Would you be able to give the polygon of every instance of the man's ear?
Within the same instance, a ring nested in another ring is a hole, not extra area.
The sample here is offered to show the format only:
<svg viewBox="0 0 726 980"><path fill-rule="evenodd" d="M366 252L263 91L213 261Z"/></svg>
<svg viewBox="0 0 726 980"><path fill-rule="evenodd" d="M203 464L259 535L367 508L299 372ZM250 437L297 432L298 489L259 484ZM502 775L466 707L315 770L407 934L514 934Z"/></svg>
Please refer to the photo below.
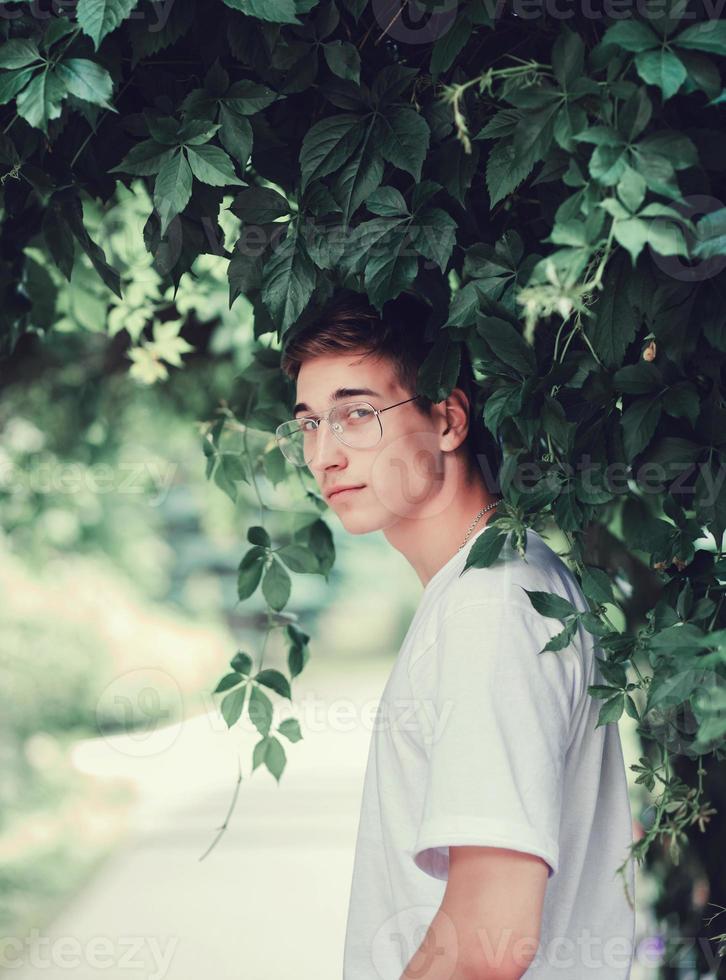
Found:
<svg viewBox="0 0 726 980"><path fill-rule="evenodd" d="M467 395L459 388L454 388L447 398L440 403L447 424L441 434L446 435L451 433L455 436L459 437L459 441L450 448L454 449L464 442L467 436L469 423L469 405Z"/></svg>

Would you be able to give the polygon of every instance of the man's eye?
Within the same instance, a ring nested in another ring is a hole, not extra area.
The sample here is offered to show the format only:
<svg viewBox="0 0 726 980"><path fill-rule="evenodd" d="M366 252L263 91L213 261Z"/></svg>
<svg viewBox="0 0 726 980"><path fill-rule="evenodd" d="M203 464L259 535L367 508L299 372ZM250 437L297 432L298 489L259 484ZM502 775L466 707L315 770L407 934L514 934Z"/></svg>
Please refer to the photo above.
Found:
<svg viewBox="0 0 726 980"><path fill-rule="evenodd" d="M301 419L300 422L300 428L304 431L311 432L309 431L314 431L317 427L316 423L310 419Z"/></svg>

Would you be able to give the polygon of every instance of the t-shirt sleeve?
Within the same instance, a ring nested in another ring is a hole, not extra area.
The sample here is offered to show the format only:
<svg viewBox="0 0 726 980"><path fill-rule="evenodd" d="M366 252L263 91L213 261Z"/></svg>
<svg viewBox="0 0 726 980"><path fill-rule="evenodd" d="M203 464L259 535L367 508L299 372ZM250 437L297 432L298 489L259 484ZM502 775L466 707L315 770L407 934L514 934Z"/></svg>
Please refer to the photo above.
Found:
<svg viewBox="0 0 726 980"><path fill-rule="evenodd" d="M414 691L429 702L426 713L429 719L423 740L426 757L426 783L413 858L418 868L437 878L448 878L449 845L480 845L508 848L540 856L548 863L551 878L558 870L564 764L569 741L575 651L571 649L540 652L550 638L562 630L560 621L546 618L522 603L512 601L482 602L458 609L443 619L435 642L408 670Z"/></svg>

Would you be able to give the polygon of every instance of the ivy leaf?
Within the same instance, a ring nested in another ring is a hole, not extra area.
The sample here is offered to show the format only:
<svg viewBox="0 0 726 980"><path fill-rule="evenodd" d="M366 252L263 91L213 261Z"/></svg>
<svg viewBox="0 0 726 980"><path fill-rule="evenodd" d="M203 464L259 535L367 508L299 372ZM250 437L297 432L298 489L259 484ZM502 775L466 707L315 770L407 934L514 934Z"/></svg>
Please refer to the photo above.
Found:
<svg viewBox="0 0 726 980"><path fill-rule="evenodd" d="M82 100L103 106L113 112L117 112L116 108L107 101L112 95L113 82L107 70L100 65L87 59L79 58L69 58L57 65L56 72L63 82L68 92Z"/></svg>
<svg viewBox="0 0 726 980"><path fill-rule="evenodd" d="M253 753L253 758L252 765L253 771L263 762L271 774L274 776L278 783L286 764L286 759L283 747L279 741L273 736L265 738L256 744Z"/></svg>
<svg viewBox="0 0 726 980"><path fill-rule="evenodd" d="M4 105L16 96L32 78L35 72L34 67L0 74L0 105Z"/></svg>
<svg viewBox="0 0 726 980"><path fill-rule="evenodd" d="M301 192L303 193L310 182L340 169L352 155L363 137L365 131L360 124L360 117L354 114L340 114L317 122L307 132L303 140L299 158L301 173Z"/></svg>
<svg viewBox="0 0 726 980"><path fill-rule="evenodd" d="M167 145L160 143L150 138L133 147L120 163L109 169L109 173L120 172L145 176L152 175L159 172L165 161L173 157L175 151Z"/></svg>
<svg viewBox="0 0 726 980"><path fill-rule="evenodd" d="M229 729L237 722L241 715L245 700L248 686L246 683L244 686L229 693L223 698L220 704L220 710Z"/></svg>
<svg viewBox="0 0 726 980"><path fill-rule="evenodd" d="M302 735L299 723L295 718L287 718L281 722L277 729L278 732L286 737L290 742L294 743L302 739Z"/></svg>
<svg viewBox="0 0 726 980"><path fill-rule="evenodd" d="M240 673L233 671L223 676L212 693L220 693L228 690L244 682L245 678Z"/></svg>
<svg viewBox="0 0 726 980"><path fill-rule="evenodd" d="M491 566L499 556L506 541L507 533L501 529L494 523L487 527L476 539L467 554L466 561L462 574L470 567L482 568Z"/></svg>
<svg viewBox="0 0 726 980"><path fill-rule="evenodd" d="M301 24L296 15L296 5L295 0L223 0L227 6L251 17L275 23Z"/></svg>
<svg viewBox="0 0 726 980"><path fill-rule="evenodd" d="M78 0L76 8L76 15L78 23L85 34L92 38L95 48L98 49L101 41L125 19L137 5L138 0Z"/></svg>
<svg viewBox="0 0 726 980"><path fill-rule="evenodd" d="M232 185L241 185L244 183L235 175L233 162L225 151L218 147L210 145L191 146L187 145L186 150L189 166L194 176L203 183L217 187Z"/></svg>
<svg viewBox="0 0 726 980"><path fill-rule="evenodd" d="M380 186L384 170L384 161L379 151L378 142L374 135L376 128L372 120L362 133L361 141L350 158L338 174L333 189L333 193L341 208L343 224L347 224L351 216L362 202Z"/></svg>
<svg viewBox="0 0 726 980"><path fill-rule="evenodd" d="M620 719L624 708L625 696L622 692L612 698L604 702L600 709L596 728L607 723L616 722Z"/></svg>
<svg viewBox="0 0 726 980"><path fill-rule="evenodd" d="M655 432L662 411L660 397L652 398L642 398L630 405L621 418L621 422L626 458L631 459L647 446Z"/></svg>
<svg viewBox="0 0 726 980"><path fill-rule="evenodd" d="M272 703L265 693L258 687L253 685L250 692L250 701L248 707L248 712L250 719L257 730L261 735L266 736L269 731L272 719L273 713Z"/></svg>
<svg viewBox="0 0 726 980"><path fill-rule="evenodd" d="M64 83L53 71L45 71L36 75L22 91L17 96L17 112L30 125L41 130L46 136L49 121L58 118L61 113L61 104L67 93Z"/></svg>
<svg viewBox="0 0 726 980"><path fill-rule="evenodd" d="M264 685L273 690L281 696L291 700L291 692L289 683L286 677L279 671L275 669L264 669L255 675L254 680Z"/></svg>
<svg viewBox="0 0 726 980"><path fill-rule="evenodd" d="M381 132L379 150L383 158L399 169L408 173L418 182L421 176L421 169L429 146L430 134L429 126L423 116L414 109L407 107L398 107L386 113L380 122Z"/></svg>
<svg viewBox="0 0 726 980"><path fill-rule="evenodd" d="M444 272L454 247L456 236L457 224L451 215L439 208L432 207L424 210L417 215L416 232L414 243L419 253L437 264L442 273Z"/></svg>
<svg viewBox="0 0 726 980"><path fill-rule="evenodd" d="M249 675L251 672L253 662L251 657L243 651L238 651L230 661L230 665L235 672L245 675Z"/></svg>
<svg viewBox="0 0 726 980"><path fill-rule="evenodd" d="M277 558L273 556L273 560L266 570L262 583L263 594L271 608L278 612L283 609L289 600L291 589L291 580L288 572Z"/></svg>
<svg viewBox="0 0 726 980"><path fill-rule="evenodd" d="M225 94L223 102L235 112L245 116L252 115L261 111L266 108L279 98L278 94L266 85L247 80L240 80L231 85Z"/></svg>
<svg viewBox="0 0 726 980"><path fill-rule="evenodd" d="M220 121L219 140L227 151L243 170L246 166L252 150L253 142L253 130L248 119L221 103L220 108Z"/></svg>
<svg viewBox="0 0 726 980"><path fill-rule="evenodd" d="M279 217L290 213L290 207L286 198L277 191L270 187L247 187L238 192L230 206L230 210L245 224L259 225L275 221Z"/></svg>
<svg viewBox="0 0 726 980"><path fill-rule="evenodd" d="M15 38L0 46L0 69L17 69L24 68L41 60L41 55L35 42L26 38Z"/></svg>
<svg viewBox="0 0 726 980"><path fill-rule="evenodd" d="M280 333L284 333L299 317L305 308L312 294L316 279L315 267L307 251L303 238L298 233L297 221L291 221L286 236L273 252L263 267L264 285L262 291L262 300L276 324Z"/></svg>
<svg viewBox="0 0 726 980"><path fill-rule="evenodd" d="M625 50L633 52L641 52L660 47L660 41L656 34L644 22L630 18L619 21L607 30L601 41L601 45L613 44Z"/></svg>
<svg viewBox="0 0 726 980"><path fill-rule="evenodd" d="M527 590L522 587L526 593L532 605L537 612L544 616L552 618L556 618L563 621L569 616L578 614L576 607L568 600L557 594L534 590Z"/></svg>
<svg viewBox="0 0 726 980"><path fill-rule="evenodd" d="M424 394L435 402L439 402L448 396L455 386L459 374L461 362L461 344L451 340L446 331L442 331L417 372L417 390Z"/></svg>
<svg viewBox="0 0 726 980"><path fill-rule="evenodd" d="M674 52L666 49L660 49L653 51L647 51L638 53L635 58L635 64L639 75L646 83L656 85L660 88L664 101L670 99L679 89L687 78L686 68Z"/></svg>
<svg viewBox="0 0 726 980"><path fill-rule="evenodd" d="M336 40L322 45L325 59L330 69L335 75L359 84L360 68L361 63L359 51L352 43Z"/></svg>
<svg viewBox="0 0 726 980"><path fill-rule="evenodd" d="M255 546L247 551L239 564L238 571L237 591L239 599L243 600L250 597L256 590L262 577L266 556L265 548Z"/></svg>
<svg viewBox="0 0 726 980"><path fill-rule="evenodd" d="M431 52L430 73L435 81L441 73L449 69L457 56L465 46L471 36L473 24L470 18L465 14L461 14L443 35L436 41Z"/></svg>
<svg viewBox="0 0 726 980"><path fill-rule="evenodd" d="M726 21L719 19L711 19L688 27L679 35L673 39L671 43L680 47L708 52L720 55L726 55Z"/></svg>
<svg viewBox="0 0 726 980"><path fill-rule="evenodd" d="M161 218L161 235L163 236L174 217L184 210L189 201L192 191L192 171L185 155L184 150L180 148L164 161L157 175L154 187L154 205Z"/></svg>

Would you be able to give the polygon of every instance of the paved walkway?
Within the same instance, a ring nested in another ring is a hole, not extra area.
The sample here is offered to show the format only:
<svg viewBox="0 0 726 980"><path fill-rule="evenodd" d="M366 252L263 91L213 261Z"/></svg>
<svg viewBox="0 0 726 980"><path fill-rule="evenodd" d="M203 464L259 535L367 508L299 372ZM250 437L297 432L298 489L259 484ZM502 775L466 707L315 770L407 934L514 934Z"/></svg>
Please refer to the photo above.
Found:
<svg viewBox="0 0 726 980"><path fill-rule="evenodd" d="M266 768L250 773L254 732L227 728L215 711L143 737L122 736L79 743L74 757L85 771L130 776L139 787L139 804L133 815L133 832L126 846L110 859L34 945L21 951L25 965L2 973L17 980L192 980L281 980L286 977L340 980L345 922L362 785L372 717L390 667L389 661L337 670L311 662L295 684L292 713L300 720L304 738L297 744L284 741L289 762L278 786ZM237 748L240 744L243 779L229 826L209 855L200 861L225 818L237 778Z"/></svg>

